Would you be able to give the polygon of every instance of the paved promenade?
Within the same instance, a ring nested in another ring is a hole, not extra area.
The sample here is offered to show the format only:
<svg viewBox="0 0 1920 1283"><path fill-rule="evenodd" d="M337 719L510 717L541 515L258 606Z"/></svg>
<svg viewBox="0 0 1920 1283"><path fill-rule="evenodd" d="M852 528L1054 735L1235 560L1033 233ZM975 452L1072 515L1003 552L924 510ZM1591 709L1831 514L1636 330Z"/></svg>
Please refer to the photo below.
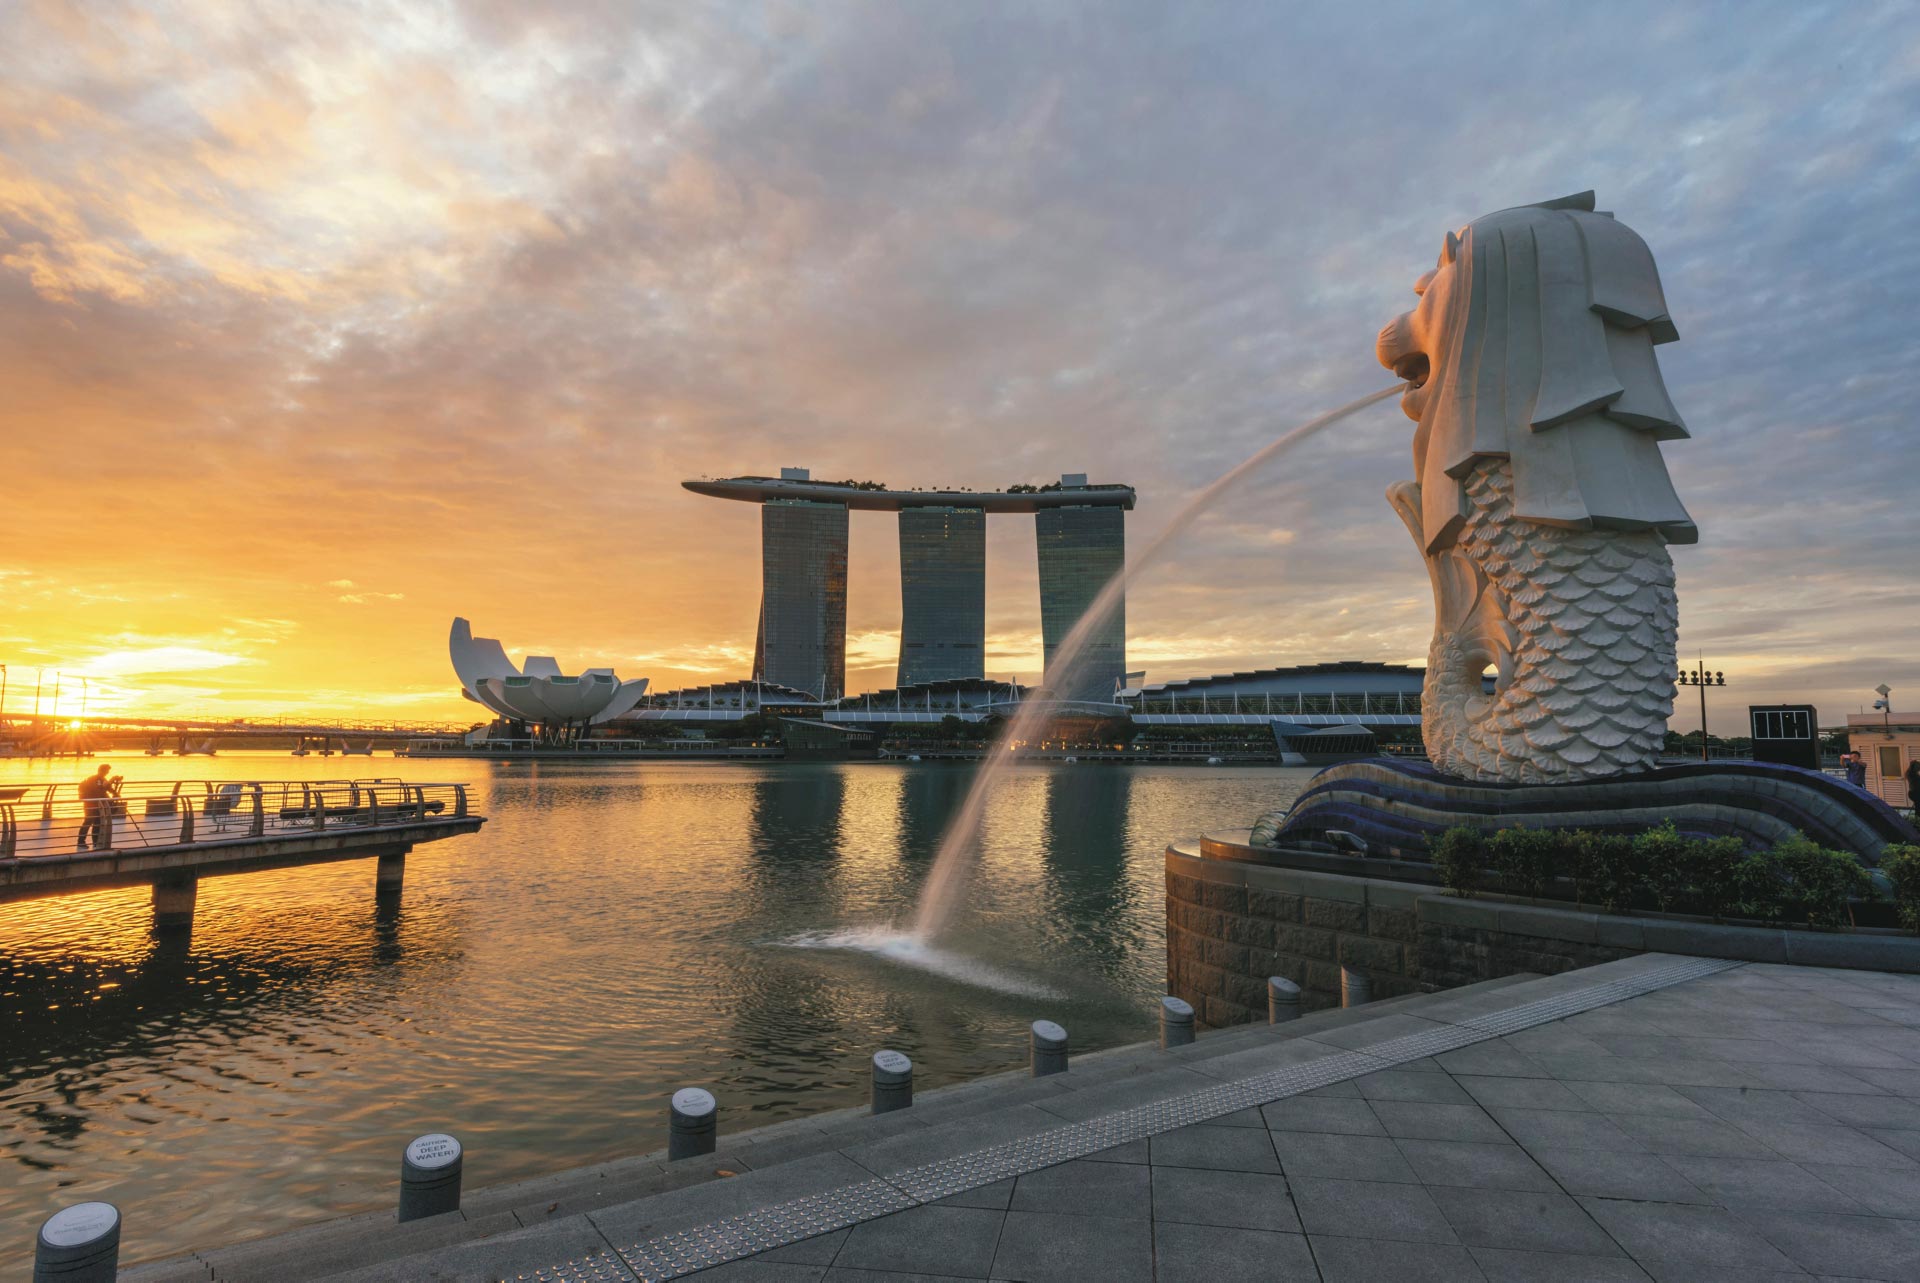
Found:
<svg viewBox="0 0 1920 1283"><path fill-rule="evenodd" d="M1078 1060L1070 1074L1036 1081L1010 1077L931 1094L909 1111L876 1119L843 1114L748 1134L713 1159L664 1166L655 1157L469 1195L461 1213L403 1226L371 1216L122 1274L126 1279L611 1280L681 1277L723 1281L963 1279L1048 1280L1619 1280L1920 1279L1920 977L1646 956L1550 978L1522 978L1311 1017L1282 1027L1223 1030L1173 1053L1144 1047Z"/></svg>

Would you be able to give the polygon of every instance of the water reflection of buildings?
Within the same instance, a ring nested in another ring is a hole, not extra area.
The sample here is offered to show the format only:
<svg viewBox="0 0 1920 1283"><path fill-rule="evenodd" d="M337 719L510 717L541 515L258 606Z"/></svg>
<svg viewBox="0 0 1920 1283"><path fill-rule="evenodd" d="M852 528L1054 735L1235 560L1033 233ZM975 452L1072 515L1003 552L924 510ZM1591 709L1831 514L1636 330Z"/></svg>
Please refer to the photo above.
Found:
<svg viewBox="0 0 1920 1283"><path fill-rule="evenodd" d="M898 808L901 836L900 853L908 859L930 858L936 854L946 828L963 801L972 783L973 768L951 765L931 765L925 768L901 773L902 785Z"/></svg>
<svg viewBox="0 0 1920 1283"><path fill-rule="evenodd" d="M835 921L846 899L840 863L846 852L845 833L848 784L844 768L830 763L775 772L756 772L744 797L744 863L738 880L741 921L780 920L793 913L823 921Z"/></svg>
<svg viewBox="0 0 1920 1283"><path fill-rule="evenodd" d="M749 829L752 852L758 860L774 857L789 861L800 851L815 859L832 858L840 853L846 796L845 768L825 764L819 768L758 775L752 786Z"/></svg>
<svg viewBox="0 0 1920 1283"><path fill-rule="evenodd" d="M1127 769L1055 769L1046 776L1045 803L1044 891L1048 921L1071 925L1076 954L1096 962L1105 974L1121 971L1140 941L1139 919L1142 902L1138 888L1130 881L1127 837L1134 779Z"/></svg>

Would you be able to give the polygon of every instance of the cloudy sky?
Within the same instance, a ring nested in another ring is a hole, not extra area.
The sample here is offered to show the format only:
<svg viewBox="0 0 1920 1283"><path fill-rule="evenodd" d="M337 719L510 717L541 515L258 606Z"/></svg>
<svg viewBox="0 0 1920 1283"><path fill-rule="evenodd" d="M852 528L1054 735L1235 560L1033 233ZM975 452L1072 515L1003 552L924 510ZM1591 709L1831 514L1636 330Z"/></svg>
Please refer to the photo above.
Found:
<svg viewBox="0 0 1920 1283"><path fill-rule="evenodd" d="M444 656L451 615L523 649L673 685L745 675L758 593L757 514L680 490L680 479L796 466L901 485L994 487L1077 471L1138 486L1137 547L1207 481L1292 424L1386 384L1371 345L1449 229L1489 210L1590 188L1655 248L1682 342L1661 349L1671 390L1695 435L1666 452L1704 541L1679 551L1683 650L1729 672L1726 705L1806 696L1836 721L1884 680L1920 704L1920 452L1914 409L1920 270L1920 13L1907 4L1677 5L877 4L151 3L20 1L0 6L0 644L14 711L36 668L88 674L97 704L237 714L339 709L464 718ZM1174 545L1129 601L1130 657L1155 680L1283 662L1422 659L1432 620L1424 573L1381 491L1408 473L1411 426L1389 401L1283 458ZM855 513L849 645L853 689L890 685L900 604L893 519ZM1032 524L1003 518L990 530L989 674L1035 674L1039 649Z"/></svg>

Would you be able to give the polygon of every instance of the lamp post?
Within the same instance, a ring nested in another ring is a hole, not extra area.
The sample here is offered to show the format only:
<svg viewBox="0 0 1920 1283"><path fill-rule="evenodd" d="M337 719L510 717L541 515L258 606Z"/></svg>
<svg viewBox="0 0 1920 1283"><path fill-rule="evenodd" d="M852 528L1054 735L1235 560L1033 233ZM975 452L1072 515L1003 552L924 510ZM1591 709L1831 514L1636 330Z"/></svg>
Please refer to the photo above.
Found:
<svg viewBox="0 0 1920 1283"><path fill-rule="evenodd" d="M1694 686L1699 688L1702 733L1701 752L1702 761L1710 761L1709 738L1707 728L1706 689L1711 686L1724 686L1724 673L1706 670L1702 658L1693 670L1681 670L1676 679L1677 684L1683 686Z"/></svg>
<svg viewBox="0 0 1920 1283"><path fill-rule="evenodd" d="M1889 739L1893 738L1890 725L1891 689L1883 683L1874 689L1881 698L1875 702L1874 707L1883 712L1884 735Z"/></svg>

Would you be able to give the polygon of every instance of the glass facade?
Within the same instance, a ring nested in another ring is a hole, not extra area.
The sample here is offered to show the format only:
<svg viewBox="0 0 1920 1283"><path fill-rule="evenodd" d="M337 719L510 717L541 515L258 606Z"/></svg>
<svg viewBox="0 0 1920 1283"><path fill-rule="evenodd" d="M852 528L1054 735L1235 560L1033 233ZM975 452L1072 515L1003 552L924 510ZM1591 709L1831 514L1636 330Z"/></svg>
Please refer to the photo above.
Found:
<svg viewBox="0 0 1920 1283"><path fill-rule="evenodd" d="M1107 583L1124 568L1124 510L1116 506L1075 506L1043 509L1035 514L1046 684L1052 684L1055 651ZM1117 682L1125 673L1125 597L1089 641L1071 686L1055 693L1062 698L1113 701Z"/></svg>
<svg viewBox="0 0 1920 1283"><path fill-rule="evenodd" d="M761 505L763 534L763 585L754 678L809 692L824 700L844 695L848 549L848 510L845 505L774 499Z"/></svg>
<svg viewBox="0 0 1920 1283"><path fill-rule="evenodd" d="M985 511L975 508L925 507L901 509L899 516L902 594L901 646L897 672L898 686L952 679L978 679L984 677Z"/></svg>

